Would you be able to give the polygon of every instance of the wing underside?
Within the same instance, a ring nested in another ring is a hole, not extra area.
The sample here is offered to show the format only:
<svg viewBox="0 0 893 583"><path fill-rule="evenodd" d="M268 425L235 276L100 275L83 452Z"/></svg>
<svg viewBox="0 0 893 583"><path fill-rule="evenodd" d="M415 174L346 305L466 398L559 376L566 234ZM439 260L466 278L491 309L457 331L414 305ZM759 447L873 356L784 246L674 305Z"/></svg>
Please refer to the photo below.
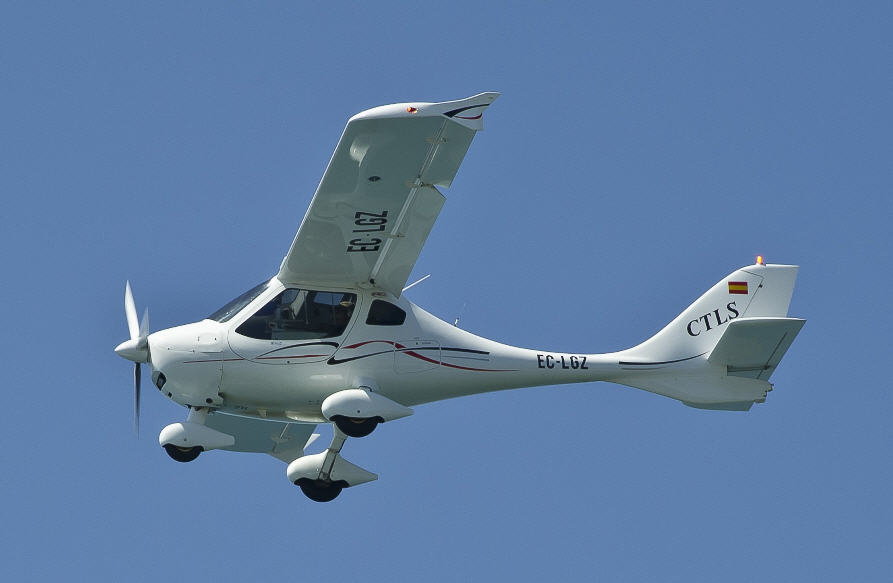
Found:
<svg viewBox="0 0 893 583"><path fill-rule="evenodd" d="M245 452L266 453L287 463L302 456L305 447L311 439L316 425L312 424L285 422L252 418L214 412L207 417L206 426L234 437L235 441L234 445L220 449Z"/></svg>
<svg viewBox="0 0 893 583"><path fill-rule="evenodd" d="M354 116L348 123L278 275L279 279L287 283L310 282L325 285L350 287L373 285L399 296L445 200L436 187L451 184L477 130L481 129L482 112L499 94L484 93L464 100L439 103L397 104L375 108Z"/></svg>

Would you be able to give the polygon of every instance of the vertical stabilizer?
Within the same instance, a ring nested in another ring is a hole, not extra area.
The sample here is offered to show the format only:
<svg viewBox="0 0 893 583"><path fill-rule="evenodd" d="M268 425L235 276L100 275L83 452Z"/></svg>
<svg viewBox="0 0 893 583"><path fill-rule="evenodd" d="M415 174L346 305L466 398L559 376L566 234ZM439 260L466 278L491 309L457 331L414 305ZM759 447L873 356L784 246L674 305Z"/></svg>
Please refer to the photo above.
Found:
<svg viewBox="0 0 893 583"><path fill-rule="evenodd" d="M757 264L739 269L722 279L653 337L630 349L618 353L621 372L613 381L677 399L690 406L708 409L747 410L755 402L762 402L772 387L768 379L803 325L803 320L787 318L798 266Z"/></svg>
<svg viewBox="0 0 893 583"><path fill-rule="evenodd" d="M754 265L741 268L721 280L654 336L637 346L623 352L624 360L671 361L707 355L718 342L731 322L739 318L764 317L786 317L791 299L798 267L787 265Z"/></svg>

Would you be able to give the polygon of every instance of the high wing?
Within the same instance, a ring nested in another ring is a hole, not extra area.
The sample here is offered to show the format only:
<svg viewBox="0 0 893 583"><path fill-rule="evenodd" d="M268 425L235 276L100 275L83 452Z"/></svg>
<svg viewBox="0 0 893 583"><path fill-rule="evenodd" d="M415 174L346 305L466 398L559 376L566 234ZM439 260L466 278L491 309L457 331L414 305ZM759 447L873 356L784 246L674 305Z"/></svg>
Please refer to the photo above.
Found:
<svg viewBox="0 0 893 583"><path fill-rule="evenodd" d="M500 95L490 91L462 100L437 103L407 103L381 106L359 113L349 120L288 253L282 262L278 278L285 283L311 283L348 287L373 285L399 297L445 199L435 186L450 186L476 132L482 128L482 112Z"/></svg>
<svg viewBox="0 0 893 583"><path fill-rule="evenodd" d="M284 422L243 417L217 412L207 415L206 426L235 438L235 443L231 446L219 448L231 451L266 453L288 463L302 456L305 448L315 439L313 432L315 424Z"/></svg>

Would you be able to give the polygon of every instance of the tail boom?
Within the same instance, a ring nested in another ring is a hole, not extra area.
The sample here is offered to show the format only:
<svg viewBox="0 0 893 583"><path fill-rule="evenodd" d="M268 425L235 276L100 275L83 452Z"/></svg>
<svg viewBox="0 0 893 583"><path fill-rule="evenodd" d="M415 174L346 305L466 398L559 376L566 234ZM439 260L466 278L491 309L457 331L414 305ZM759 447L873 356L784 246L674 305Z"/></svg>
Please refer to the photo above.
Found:
<svg viewBox="0 0 893 583"><path fill-rule="evenodd" d="M654 336L631 349L605 354L589 354L525 349L494 342L449 325L413 305L414 318L443 346L455 346L438 368L438 379L429 377L424 390L410 377L403 375L404 383L389 385L389 398L408 406L467 395L526 387L600 381L614 382L676 399L689 406L706 409L747 410L755 403L763 402L772 387L768 380L803 325L805 320L787 317L798 267L785 265L755 265L739 269L722 279ZM473 352L474 360L455 360ZM456 382L456 373L465 375L461 383Z"/></svg>

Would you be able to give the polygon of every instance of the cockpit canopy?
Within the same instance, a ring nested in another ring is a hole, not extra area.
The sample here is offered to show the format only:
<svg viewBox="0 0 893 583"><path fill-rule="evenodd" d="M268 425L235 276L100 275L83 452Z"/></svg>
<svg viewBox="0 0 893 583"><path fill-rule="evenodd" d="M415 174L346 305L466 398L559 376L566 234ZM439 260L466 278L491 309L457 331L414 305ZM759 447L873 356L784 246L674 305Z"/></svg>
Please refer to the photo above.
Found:
<svg viewBox="0 0 893 583"><path fill-rule="evenodd" d="M353 314L358 299L355 293L311 290L299 288L287 288L267 303L237 327L235 332L246 337L265 340L300 340L338 337L343 334ZM381 300L373 300L366 319L366 325L383 326L401 326L406 318L406 312L392 303ZM269 288L270 281L265 281L234 299L207 318L222 323L229 321Z"/></svg>
<svg viewBox="0 0 893 583"><path fill-rule="evenodd" d="M337 337L343 334L356 306L356 294L343 292L333 292L288 288L282 292L247 319L236 329L236 333L252 338L272 340L295 340Z"/></svg>
<svg viewBox="0 0 893 583"><path fill-rule="evenodd" d="M206 318L212 320L223 323L228 321L242 310L246 306L259 296L262 292L266 290L270 283L269 280L261 283L232 300Z"/></svg>

